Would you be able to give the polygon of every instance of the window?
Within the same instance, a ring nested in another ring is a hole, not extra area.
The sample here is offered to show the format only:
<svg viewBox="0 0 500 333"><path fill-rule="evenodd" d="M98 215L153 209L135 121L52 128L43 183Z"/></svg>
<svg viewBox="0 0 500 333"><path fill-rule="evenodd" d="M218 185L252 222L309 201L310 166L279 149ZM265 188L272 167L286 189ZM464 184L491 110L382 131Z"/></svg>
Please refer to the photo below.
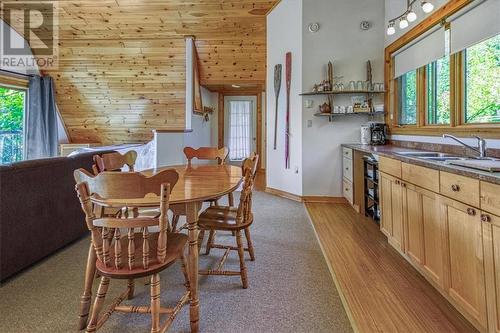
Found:
<svg viewBox="0 0 500 333"><path fill-rule="evenodd" d="M397 82L398 90L398 98L399 120L399 124L404 125L413 125L417 123L417 71L413 70L406 73L399 77Z"/></svg>
<svg viewBox="0 0 500 333"><path fill-rule="evenodd" d="M231 161L240 161L250 156L252 148L252 101L230 101L229 106L229 149L230 153L229 157Z"/></svg>
<svg viewBox="0 0 500 333"><path fill-rule="evenodd" d="M450 60L449 56L446 56L433 62L426 66L426 78L427 124L450 124L450 118Z"/></svg>
<svg viewBox="0 0 500 333"><path fill-rule="evenodd" d="M24 121L25 99L26 94L24 90L19 90L0 86L0 164L10 163L22 160L24 157Z"/></svg>
<svg viewBox="0 0 500 333"><path fill-rule="evenodd" d="M465 123L496 123L500 122L500 34L468 48L464 52L464 99L465 97L464 109Z"/></svg>

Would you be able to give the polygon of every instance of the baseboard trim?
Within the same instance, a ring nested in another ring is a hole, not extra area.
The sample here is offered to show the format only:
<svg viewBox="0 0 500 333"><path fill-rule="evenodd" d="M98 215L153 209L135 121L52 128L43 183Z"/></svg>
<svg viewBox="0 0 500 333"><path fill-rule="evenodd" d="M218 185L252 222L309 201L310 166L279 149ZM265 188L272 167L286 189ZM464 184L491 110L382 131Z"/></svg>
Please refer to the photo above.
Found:
<svg viewBox="0 0 500 333"><path fill-rule="evenodd" d="M322 203L343 204L348 203L348 201L343 197L319 196L301 196L284 191L268 187L266 187L264 192L271 194L288 199L298 202L313 203Z"/></svg>
<svg viewBox="0 0 500 333"><path fill-rule="evenodd" d="M299 202L302 202L302 197L298 195L297 195L284 191L268 187L266 187L265 192L271 194L288 199Z"/></svg>
<svg viewBox="0 0 500 333"><path fill-rule="evenodd" d="M302 196L302 201L306 203L328 203L341 204L345 204L349 202L343 197L320 196Z"/></svg>

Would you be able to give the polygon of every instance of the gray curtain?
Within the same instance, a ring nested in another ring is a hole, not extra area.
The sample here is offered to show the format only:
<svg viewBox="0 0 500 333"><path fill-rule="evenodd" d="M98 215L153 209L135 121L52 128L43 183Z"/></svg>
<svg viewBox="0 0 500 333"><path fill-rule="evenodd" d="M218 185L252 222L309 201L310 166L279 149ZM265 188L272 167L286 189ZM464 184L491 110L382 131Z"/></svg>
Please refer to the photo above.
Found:
<svg viewBox="0 0 500 333"><path fill-rule="evenodd" d="M52 77L46 76L41 77L36 75L31 78L29 83L27 116L26 129L26 137L27 159L35 159L56 156L58 153L58 137L57 114L54 90Z"/></svg>

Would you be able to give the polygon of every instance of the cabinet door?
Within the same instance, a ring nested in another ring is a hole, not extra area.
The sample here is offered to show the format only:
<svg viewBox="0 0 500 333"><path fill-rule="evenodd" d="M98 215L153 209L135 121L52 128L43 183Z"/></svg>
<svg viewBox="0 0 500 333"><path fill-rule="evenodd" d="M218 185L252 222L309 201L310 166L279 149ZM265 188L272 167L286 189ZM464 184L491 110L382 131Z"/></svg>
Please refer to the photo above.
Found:
<svg viewBox="0 0 500 333"><path fill-rule="evenodd" d="M405 251L409 259L421 268L422 272L439 286L443 287L445 243L444 238L444 228L445 224L439 215L439 208L438 195L430 191L415 186L410 184L403 183L404 193L405 236L406 234Z"/></svg>
<svg viewBox="0 0 500 333"><path fill-rule="evenodd" d="M380 173L380 189L381 211L381 230L388 238L389 243L398 250L403 251L403 192L400 180L384 173Z"/></svg>
<svg viewBox="0 0 500 333"><path fill-rule="evenodd" d="M387 237L391 237L392 233L392 182L391 177L381 172L380 171L379 188L381 214L381 218L380 229Z"/></svg>
<svg viewBox="0 0 500 333"><path fill-rule="evenodd" d="M488 314L489 332L500 333L500 217L486 213L483 213L482 218L483 222L483 231L484 253L485 262L486 284L486 289Z"/></svg>
<svg viewBox="0 0 500 333"><path fill-rule="evenodd" d="M465 312L482 327L486 327L487 320L486 315L485 282L482 228L481 215L479 210L447 198L440 197L442 214L443 218L446 222L447 230L446 234L449 246L449 254L447 266L448 272L447 290L450 296L456 303L461 310Z"/></svg>

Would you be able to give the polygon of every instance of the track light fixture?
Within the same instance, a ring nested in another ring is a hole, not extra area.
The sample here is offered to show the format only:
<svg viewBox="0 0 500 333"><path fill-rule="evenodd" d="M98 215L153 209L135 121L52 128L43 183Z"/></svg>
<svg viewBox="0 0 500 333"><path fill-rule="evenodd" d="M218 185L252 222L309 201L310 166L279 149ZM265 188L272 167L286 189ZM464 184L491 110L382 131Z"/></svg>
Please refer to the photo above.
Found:
<svg viewBox="0 0 500 333"><path fill-rule="evenodd" d="M391 20L389 20L387 31L387 35L393 35L395 32L395 22L399 20L399 28L404 29L408 27L410 22L413 22L417 20L417 15L413 9L413 5L418 1L416 0L407 0L407 7L405 12ZM420 1L421 10L425 13L430 13L434 9L434 5L429 1Z"/></svg>

